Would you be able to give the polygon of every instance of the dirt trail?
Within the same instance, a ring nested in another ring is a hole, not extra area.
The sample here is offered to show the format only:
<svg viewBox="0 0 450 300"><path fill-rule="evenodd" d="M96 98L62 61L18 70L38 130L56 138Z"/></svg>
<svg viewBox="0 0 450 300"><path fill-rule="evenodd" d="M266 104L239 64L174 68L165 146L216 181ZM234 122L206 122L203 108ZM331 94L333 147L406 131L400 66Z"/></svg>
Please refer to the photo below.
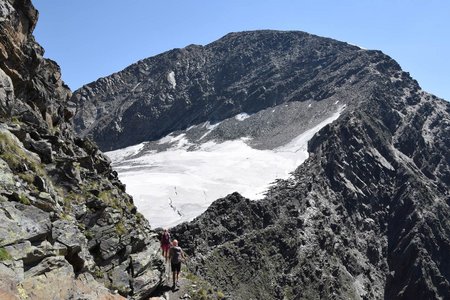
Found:
<svg viewBox="0 0 450 300"><path fill-rule="evenodd" d="M178 284L174 289L172 286L173 279L172 278L172 274L169 264L166 269L165 278L164 284L161 290L161 295L155 296L148 299L151 300L179 300L192 299L189 295L189 289L195 288L195 284L185 278L186 272L181 271Z"/></svg>

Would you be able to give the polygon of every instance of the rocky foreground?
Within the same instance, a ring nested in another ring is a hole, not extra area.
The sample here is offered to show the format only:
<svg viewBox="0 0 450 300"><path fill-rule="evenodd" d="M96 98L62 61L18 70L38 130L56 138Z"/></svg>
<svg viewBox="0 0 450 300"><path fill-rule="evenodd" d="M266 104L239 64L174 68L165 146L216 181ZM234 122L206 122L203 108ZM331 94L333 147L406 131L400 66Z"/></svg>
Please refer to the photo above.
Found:
<svg viewBox="0 0 450 300"><path fill-rule="evenodd" d="M137 212L131 197L124 192L125 188L117 178L117 173L111 169L109 160L99 151L97 146L87 139L75 137L70 120L75 113L66 106L71 93L61 80L59 67L52 61L43 58L44 51L35 41L32 33L39 14L28 0L0 0L0 269L0 299L118 299L124 297L141 299L149 295L161 282L165 269L158 253L158 243L146 220Z"/></svg>

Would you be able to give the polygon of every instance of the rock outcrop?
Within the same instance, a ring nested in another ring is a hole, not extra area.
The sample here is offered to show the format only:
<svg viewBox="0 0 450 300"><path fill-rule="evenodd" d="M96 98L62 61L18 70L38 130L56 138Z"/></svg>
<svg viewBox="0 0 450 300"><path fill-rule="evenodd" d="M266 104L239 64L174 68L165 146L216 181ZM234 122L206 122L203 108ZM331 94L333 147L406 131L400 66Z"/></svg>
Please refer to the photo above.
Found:
<svg viewBox="0 0 450 300"><path fill-rule="evenodd" d="M268 192L265 199L254 203L236 193L216 201L206 212L190 223L182 224L171 230L192 256L191 269L214 285L221 288L233 299L446 299L450 297L450 222L449 168L450 164L450 104L421 90L417 83L406 75L398 78L389 75L393 65L385 64L378 75L372 77L373 87L354 109L349 109L336 121L322 129L307 145L311 157L295 171L290 179L277 182Z"/></svg>
<svg viewBox="0 0 450 300"><path fill-rule="evenodd" d="M60 78L60 70L57 64L43 57L43 49L35 42L32 32L39 16L29 0L0 0L0 245L0 299L116 299L127 297L142 299L149 295L161 282L164 266L157 252L158 242L147 221L137 212L131 197L124 192L125 188L111 168L109 161L90 140L76 137L70 121L75 112L67 105L72 93Z"/></svg>

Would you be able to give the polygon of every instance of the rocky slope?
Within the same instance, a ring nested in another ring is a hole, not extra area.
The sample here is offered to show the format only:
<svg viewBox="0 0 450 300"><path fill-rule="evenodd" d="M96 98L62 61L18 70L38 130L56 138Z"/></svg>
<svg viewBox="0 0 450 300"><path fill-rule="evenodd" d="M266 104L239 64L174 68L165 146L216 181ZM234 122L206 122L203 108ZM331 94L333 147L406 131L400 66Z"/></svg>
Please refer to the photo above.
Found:
<svg viewBox="0 0 450 300"><path fill-rule="evenodd" d="M321 104L321 100L345 103L349 103L363 97L371 85L370 74L380 72L388 65L396 63L379 51L368 51L345 43L300 32L254 31L229 34L217 41L205 46L192 45L182 49L176 49L138 62L119 72L91 83L74 92L72 100L76 113L74 119L75 128L78 133L91 136L103 150L110 150L158 139L172 132L208 121L213 124L241 113L251 114L288 102L305 103L309 101ZM401 72L394 72L391 76L403 76ZM325 104L322 108L322 114L328 113Z"/></svg>
<svg viewBox="0 0 450 300"><path fill-rule="evenodd" d="M43 58L43 49L35 42L32 32L37 21L38 14L29 0L0 0L0 245L0 299L118 299L126 296L138 299L146 297L160 284L164 268L158 253L158 243L146 220L137 212L132 200L110 166L109 160L99 151L97 146L87 139L75 137L70 121L75 112L66 106L72 94L60 79L60 69L53 61Z"/></svg>
<svg viewBox="0 0 450 300"><path fill-rule="evenodd" d="M373 87L356 108L347 110L337 121L321 130L309 143L308 147L311 157L297 169L289 180L280 181L268 191L266 198L254 203L236 193L217 201L202 215L192 222L180 225L173 229L174 234L192 255L191 269L225 291L233 299L448 299L450 295L450 215L449 177L450 173L450 103L423 92L414 80L405 75L396 81L385 74L396 70L395 65L387 65L385 71L372 77Z"/></svg>

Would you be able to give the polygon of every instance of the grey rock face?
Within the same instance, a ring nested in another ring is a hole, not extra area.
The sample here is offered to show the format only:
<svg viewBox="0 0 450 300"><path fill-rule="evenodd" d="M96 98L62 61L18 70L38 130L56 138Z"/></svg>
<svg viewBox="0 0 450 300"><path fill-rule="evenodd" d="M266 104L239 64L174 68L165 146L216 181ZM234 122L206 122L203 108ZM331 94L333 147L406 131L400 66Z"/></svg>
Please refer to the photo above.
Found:
<svg viewBox="0 0 450 300"><path fill-rule="evenodd" d="M4 70L0 70L0 114L4 116L6 116L10 114L11 108L11 102L13 101L14 97L14 92L11 80L3 71Z"/></svg>
<svg viewBox="0 0 450 300"><path fill-rule="evenodd" d="M213 124L243 112L251 114L289 102L316 102L333 97L334 102L349 103L356 101L370 91L374 79L384 64L390 67L391 76L403 77L399 66L387 56L378 51L367 51L345 43L300 32L256 31L229 34L217 41L205 46L192 45L182 49L176 49L138 62L119 72L82 87L74 93L72 100L77 110L74 119L75 130L83 136L90 136L106 151L157 139L169 133L208 121Z"/></svg>
<svg viewBox="0 0 450 300"><path fill-rule="evenodd" d="M42 162L46 163L50 163L53 162L53 157L51 144L48 142L43 140L35 141L31 139L25 143L29 142L29 148L40 156Z"/></svg>
<svg viewBox="0 0 450 300"><path fill-rule="evenodd" d="M162 262L159 257L160 255L160 249L158 245L153 244L153 245L147 247L145 251L131 255L131 265L133 272L133 277L134 277L132 285L135 290L140 292L135 296L138 298L144 298L149 296L157 287L157 283L162 281L166 278L163 277L164 274L160 272ZM147 286L155 286L155 289L150 291L143 288Z"/></svg>
<svg viewBox="0 0 450 300"><path fill-rule="evenodd" d="M51 226L49 214L35 207L13 202L1 202L0 206L3 213L0 216L0 230L2 238L0 242L0 246L3 246L11 244L17 241L26 240L35 241L44 239L51 231Z"/></svg>
<svg viewBox="0 0 450 300"><path fill-rule="evenodd" d="M3 299L21 299L25 298L34 299L84 299L88 300L107 299L126 299L119 295L110 293L108 289L101 285L91 276L87 273L82 274L75 280L72 266L65 261L63 257L48 257L40 264L35 267L30 269L28 274L34 276L27 276L25 280L18 278L16 273L2 264L0 264L0 269L2 276L2 281L0 281L0 294Z"/></svg>
<svg viewBox="0 0 450 300"><path fill-rule="evenodd" d="M137 214L132 198L124 192L124 187L110 167L110 162L91 141L75 137L70 120L74 113L66 106L71 93L61 80L59 67L53 62L42 57L44 51L34 40L32 34L38 15L30 1L0 0L0 299L122 299L126 297L138 299L154 290L161 282L159 274L165 271L164 265L159 262L160 257L155 255L148 266L155 278L133 288L131 282L139 276L132 274L130 257L158 245L147 221Z"/></svg>
<svg viewBox="0 0 450 300"><path fill-rule="evenodd" d="M14 179L13 174L7 163L4 160L0 159L0 185L10 189L12 189L14 185Z"/></svg>
<svg viewBox="0 0 450 300"><path fill-rule="evenodd" d="M194 46L172 51L136 64L119 73L82 88L72 99L80 104L75 121L78 130L92 135L106 150L160 137L167 133L206 121L216 122L241 112L253 113L290 101L330 101L333 97L349 106L339 120L321 130L309 143L310 158L296 170L290 179L277 182L262 201L254 202L235 194L219 200L193 222L173 229L173 234L192 256L190 265L196 273L222 289L233 299L311 299L324 298L347 299L450 299L449 184L449 104L426 93L392 60L379 52L362 50L356 47L302 33L285 33L264 31L229 35L206 47ZM91 299L120 297L103 287L111 287L128 297L145 298L161 283L164 265L158 254L158 244L147 223L135 213L136 209L105 158L89 139L75 138L68 122L74 110L68 102L71 93L61 82L57 65L42 58L42 51L31 35L38 14L28 1L0 1L0 61L2 86L14 88L14 93L0 93L0 116L5 126L1 132L0 157L9 167L1 167L4 185L0 186L0 250L3 258L0 264L0 292L12 297L25 296L40 299ZM31 147L34 142L44 147Z"/></svg>
<svg viewBox="0 0 450 300"><path fill-rule="evenodd" d="M450 296L449 266L446 252L450 251L449 222L450 212L448 174L450 104L420 90L413 80L403 80L401 89L396 88L399 83L392 84L381 81L371 97L356 109L349 110L334 123L323 128L309 143L308 147L311 157L295 171L291 179L278 182L267 194L266 198L254 203L236 194L218 200L201 216L192 222L177 226L172 232L195 258L193 270L223 290L233 299L265 298L278 299L311 299L324 298L351 299L444 299Z"/></svg>

